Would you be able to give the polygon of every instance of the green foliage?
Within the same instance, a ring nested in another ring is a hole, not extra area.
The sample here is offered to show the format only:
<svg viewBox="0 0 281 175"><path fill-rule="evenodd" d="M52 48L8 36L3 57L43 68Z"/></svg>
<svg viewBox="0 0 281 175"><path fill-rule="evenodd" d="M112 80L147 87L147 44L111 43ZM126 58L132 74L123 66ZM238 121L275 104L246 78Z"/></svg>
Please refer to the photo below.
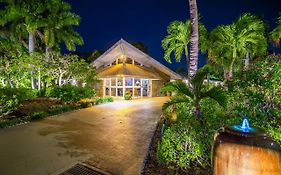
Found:
<svg viewBox="0 0 281 175"><path fill-rule="evenodd" d="M199 165L205 165L205 163L203 159L204 145L199 141L201 140L197 138L195 133L187 128L183 123L178 123L180 124L172 125L170 128L166 129L163 135L161 142L158 146L157 155L158 153L158 159L162 162L172 166L176 165L177 167L185 169L190 167L192 162L197 162L201 164Z"/></svg>
<svg viewBox="0 0 281 175"><path fill-rule="evenodd" d="M171 125L168 129L165 130L161 141L158 147L158 159L162 162L175 168L185 169L191 166L196 166L206 167L210 166L211 158L211 150L213 141L213 137L217 130L223 126L227 126L231 124L239 123L240 117L233 117L230 111L227 110L222 107L216 102L210 98L203 98L200 102L202 116L202 120L198 120L195 116L193 112L194 108L192 104L180 103L176 104L177 113L178 119L176 123ZM188 146L185 152L185 143L188 143Z"/></svg>
<svg viewBox="0 0 281 175"><path fill-rule="evenodd" d="M233 72L239 70L243 67L243 60L249 53L251 57L263 55L266 53L267 46L266 29L264 22L256 16L246 13L241 16L235 21L229 25L223 25L219 26L212 31L210 35L209 42L210 40L209 46L208 57L211 62L219 67L221 67L225 80L231 80L233 76Z"/></svg>
<svg viewBox="0 0 281 175"><path fill-rule="evenodd" d="M61 100L61 101L68 102L77 102L82 99L85 98L91 98L95 97L95 92L93 89L84 87L80 87L69 85L65 85L60 87L55 87L51 90L50 95L51 97L55 97Z"/></svg>
<svg viewBox="0 0 281 175"><path fill-rule="evenodd" d="M177 62L179 63L182 58L183 53L185 56L187 66L187 68L189 64L188 49L188 44L190 43L191 27L191 23L189 19L185 22L179 21L175 21L171 22L169 26L167 27L167 31L168 35L162 40L162 47L165 51L164 56L165 60L170 63L172 62L171 59L171 54L174 53L174 57ZM206 50L206 46L207 30L203 24L199 23L199 46L201 50L201 51L205 52Z"/></svg>
<svg viewBox="0 0 281 175"><path fill-rule="evenodd" d="M130 91L126 91L124 95L124 99L127 100L131 100L132 99L132 95Z"/></svg>
<svg viewBox="0 0 281 175"><path fill-rule="evenodd" d="M176 94L171 97L170 101L166 102L163 106L163 110L164 110L168 107L175 104L182 103L189 104L191 99L192 101L192 105L195 107L196 111L196 116L199 117L200 115L200 101L203 99L208 97L211 98L220 104L221 106L226 107L227 103L227 97L225 93L221 87L219 86L211 86L208 84L204 84L204 81L206 77L210 70L210 67L207 65L197 71L191 82L191 87L190 87L185 83L181 81L176 81L167 83L161 90L163 92L168 92L170 91L175 93Z"/></svg>
<svg viewBox="0 0 281 175"><path fill-rule="evenodd" d="M274 46L280 46L281 32L281 13L278 18L276 24L277 22L277 26L270 34L270 38L272 41Z"/></svg>
<svg viewBox="0 0 281 175"><path fill-rule="evenodd" d="M113 102L114 101L113 97L109 97L111 96L107 97L104 97L104 101L107 102Z"/></svg>
<svg viewBox="0 0 281 175"><path fill-rule="evenodd" d="M228 83L229 93L232 102L231 104L231 108L235 114L241 117L244 116L248 117L250 121L253 125L261 127L265 129L275 138L281 143L280 137L281 133L281 115L280 111L281 107L281 63L279 60L275 60L268 58L263 60L257 61L245 72L242 72L237 75L238 79Z"/></svg>
<svg viewBox="0 0 281 175"><path fill-rule="evenodd" d="M96 98L96 102L95 103L96 105L109 102L113 102L113 98L111 97L105 97L103 98Z"/></svg>
<svg viewBox="0 0 281 175"><path fill-rule="evenodd" d="M37 120L45 118L47 115L47 113L43 111L39 111L41 112L34 112L31 116L31 120Z"/></svg>
<svg viewBox="0 0 281 175"><path fill-rule="evenodd" d="M16 125L27 122L31 121L30 120L30 118L26 117L24 118L16 118L5 120L0 120L0 128L3 128Z"/></svg>
<svg viewBox="0 0 281 175"><path fill-rule="evenodd" d="M0 114L7 113L9 113L17 108L22 102L26 100L30 100L36 98L36 94L30 89L22 88L0 88Z"/></svg>

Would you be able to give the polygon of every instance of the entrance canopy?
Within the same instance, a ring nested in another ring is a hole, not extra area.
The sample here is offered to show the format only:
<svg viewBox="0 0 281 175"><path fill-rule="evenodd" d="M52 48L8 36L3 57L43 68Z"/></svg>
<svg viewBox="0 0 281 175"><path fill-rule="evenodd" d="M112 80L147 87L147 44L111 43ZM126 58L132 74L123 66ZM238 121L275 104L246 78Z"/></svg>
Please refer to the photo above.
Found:
<svg viewBox="0 0 281 175"><path fill-rule="evenodd" d="M122 65L124 64L119 64L117 65L111 66L106 68L98 73L98 78L102 78L119 77L135 77L142 78L157 79L161 79L161 77L155 72L151 71L145 67L136 65L128 64Z"/></svg>
<svg viewBox="0 0 281 175"><path fill-rule="evenodd" d="M93 67L97 68L97 76L101 78L121 75L125 76L144 77L154 79L158 79L161 77L156 73L164 74L171 79L183 79L180 75L174 72L162 64L145 53L141 51L129 43L122 39L121 39L116 43L109 49L92 63ZM132 60L132 64L126 64L126 59L129 58ZM121 63L123 64L119 64L119 59L122 58Z"/></svg>

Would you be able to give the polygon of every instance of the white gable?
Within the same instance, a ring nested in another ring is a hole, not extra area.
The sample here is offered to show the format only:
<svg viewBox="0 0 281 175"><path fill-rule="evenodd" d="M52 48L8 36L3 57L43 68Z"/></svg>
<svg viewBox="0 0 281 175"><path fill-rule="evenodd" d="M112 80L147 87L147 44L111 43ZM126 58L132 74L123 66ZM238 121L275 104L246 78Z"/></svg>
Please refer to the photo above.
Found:
<svg viewBox="0 0 281 175"><path fill-rule="evenodd" d="M182 79L182 77L178 74L174 72L159 62L143 52L138 49L126 41L122 39L121 39L116 43L104 53L94 61L91 64L98 69L102 67L110 64L116 60L116 59L121 57L122 55L130 58L147 67L153 67L169 76L170 76L171 79Z"/></svg>

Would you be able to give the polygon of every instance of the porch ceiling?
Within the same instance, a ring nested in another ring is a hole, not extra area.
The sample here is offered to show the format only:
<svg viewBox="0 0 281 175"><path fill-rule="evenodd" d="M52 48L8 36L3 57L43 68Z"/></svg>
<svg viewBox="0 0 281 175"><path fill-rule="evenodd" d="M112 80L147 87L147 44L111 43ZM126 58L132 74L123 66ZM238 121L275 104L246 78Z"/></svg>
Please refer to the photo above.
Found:
<svg viewBox="0 0 281 175"><path fill-rule="evenodd" d="M129 64L117 64L119 65L114 65L106 68L97 72L97 77L100 78L120 77L136 77L141 78L158 79L162 79L157 72L154 72L142 66L135 65Z"/></svg>

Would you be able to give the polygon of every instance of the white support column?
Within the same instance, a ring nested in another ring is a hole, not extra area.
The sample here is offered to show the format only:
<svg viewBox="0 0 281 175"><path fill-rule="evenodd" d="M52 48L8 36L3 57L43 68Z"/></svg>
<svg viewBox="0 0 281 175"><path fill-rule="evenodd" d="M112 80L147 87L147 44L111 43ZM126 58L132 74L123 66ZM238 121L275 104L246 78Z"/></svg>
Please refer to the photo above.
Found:
<svg viewBox="0 0 281 175"><path fill-rule="evenodd" d="M134 98L135 86L135 78L132 78L133 82L132 83L132 90L133 88L132 93L132 98Z"/></svg>
<svg viewBox="0 0 281 175"><path fill-rule="evenodd" d="M134 66L135 62L134 59L132 59L132 63Z"/></svg>
<svg viewBox="0 0 281 175"><path fill-rule="evenodd" d="M112 92L110 91L112 90L111 87L112 89L111 84L111 78L108 79L110 80L109 87L109 96L112 96Z"/></svg>
<svg viewBox="0 0 281 175"><path fill-rule="evenodd" d="M125 94L125 77L123 77L123 85L122 83L123 87L123 98Z"/></svg>
<svg viewBox="0 0 281 175"><path fill-rule="evenodd" d="M143 79L140 79L141 92L141 98L143 98Z"/></svg>
<svg viewBox="0 0 281 175"><path fill-rule="evenodd" d="M118 96L118 80L116 76L115 82L116 80L115 84L116 90L116 95L114 96Z"/></svg>
<svg viewBox="0 0 281 175"><path fill-rule="evenodd" d="M149 93L149 97L152 97L152 81L153 80L149 79L149 87L148 85Z"/></svg>
<svg viewBox="0 0 281 175"><path fill-rule="evenodd" d="M106 79L107 78L103 79L103 97L105 97L106 93Z"/></svg>

